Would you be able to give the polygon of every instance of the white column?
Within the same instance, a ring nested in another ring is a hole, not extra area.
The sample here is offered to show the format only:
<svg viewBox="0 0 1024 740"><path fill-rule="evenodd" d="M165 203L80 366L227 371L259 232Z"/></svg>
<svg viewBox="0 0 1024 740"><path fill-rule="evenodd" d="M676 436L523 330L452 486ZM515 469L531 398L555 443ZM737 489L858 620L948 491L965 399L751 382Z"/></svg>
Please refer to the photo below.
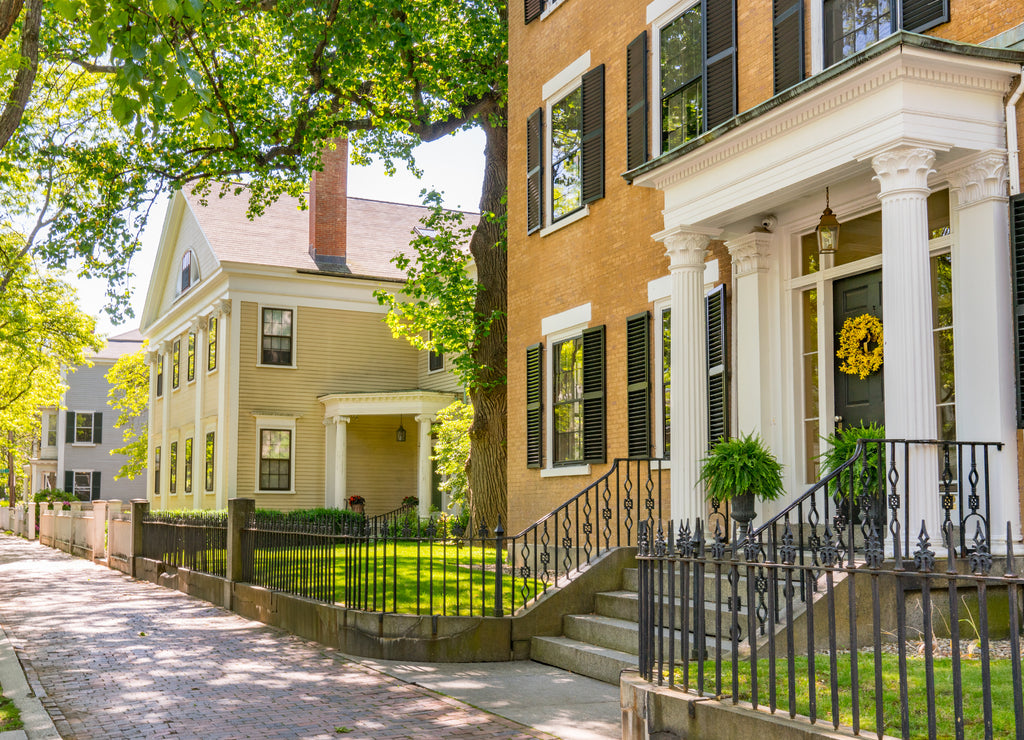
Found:
<svg viewBox="0 0 1024 740"><path fill-rule="evenodd" d="M874 156L872 165L881 188L879 198L882 204L883 301L885 397L884 404L886 436L891 438L932 440L937 434L932 305L927 200L930 191L927 183L935 157L932 149L901 147ZM913 540L925 520L933 543L941 543L942 508L938 485L938 462L934 448L914 447L911 451L908 470L901 473L909 484L909 518L906 522Z"/></svg>
<svg viewBox="0 0 1024 740"><path fill-rule="evenodd" d="M170 462L169 445L171 380L172 360L171 354L172 342L164 341L159 344L160 360L163 364L163 376L162 411L161 418L162 426L161 439L162 451L160 492L153 497L154 508L158 510L166 508L170 477Z"/></svg>
<svg viewBox="0 0 1024 740"><path fill-rule="evenodd" d="M726 245L732 258L732 269L734 278L733 311L736 340L736 350L732 369L736 382L737 434L756 432L766 439L768 432L767 427L771 417L770 404L773 394L765 381L769 376L770 340L772 308L769 304L768 287L768 257L771 251L772 235L766 232L755 232L734 240L726 241Z"/></svg>
<svg viewBox="0 0 1024 740"><path fill-rule="evenodd" d="M334 508L341 509L346 508L347 486L347 427L352 418L340 415L332 417L335 427L334 470Z"/></svg>
<svg viewBox="0 0 1024 740"><path fill-rule="evenodd" d="M436 415L424 414L415 416L418 427L418 468L417 487L419 517L428 517L431 501L431 425L436 419Z"/></svg>
<svg viewBox="0 0 1024 740"><path fill-rule="evenodd" d="M229 410L231 406L228 396L230 388L230 370L233 360L231 355L229 339L231 335L231 300L223 299L216 304L215 311L218 318L217 329L217 371L218 375L217 420L215 443L215 477L216 509L227 509L229 481L234 480L233 471L229 470L228 460L229 432L231 425Z"/></svg>
<svg viewBox="0 0 1024 740"><path fill-rule="evenodd" d="M703 485L699 483L700 460L707 454L707 401L706 324L703 279L706 250L712 236L718 233L684 226L659 232L654 238L665 243L671 279L671 355L672 381L670 403L672 431L671 454L672 463L671 484L671 517L677 521L689 520L693 523L704 516Z"/></svg>
<svg viewBox="0 0 1024 740"><path fill-rule="evenodd" d="M990 487L993 549L1005 553L1005 522L1010 521L1016 538L1020 538L1020 513L1017 491L1017 476L1013 323L1010 309L1011 301L1007 182L1008 176L1006 152L982 152L950 174L950 183L958 198L956 208L958 237L952 248L953 317L957 438L966 441L1004 442L1003 450L990 452ZM974 536L974 528L969 526L968 539Z"/></svg>
<svg viewBox="0 0 1024 740"><path fill-rule="evenodd" d="M198 317L191 322L190 330L195 336L194 370L195 374L195 382L194 394L195 400L194 411L193 456L193 509L202 509L205 489L205 435L202 426L203 394L204 388L205 364L199 360L203 355L204 321L202 317Z"/></svg>
<svg viewBox="0 0 1024 740"><path fill-rule="evenodd" d="M147 499L154 503L155 475L155 460L156 416L155 412L157 400L156 391L156 384L158 364L161 360L159 353L155 351L147 351L146 356L146 361L150 371L149 386L149 412L147 420L148 431L147 436L147 469L145 494Z"/></svg>

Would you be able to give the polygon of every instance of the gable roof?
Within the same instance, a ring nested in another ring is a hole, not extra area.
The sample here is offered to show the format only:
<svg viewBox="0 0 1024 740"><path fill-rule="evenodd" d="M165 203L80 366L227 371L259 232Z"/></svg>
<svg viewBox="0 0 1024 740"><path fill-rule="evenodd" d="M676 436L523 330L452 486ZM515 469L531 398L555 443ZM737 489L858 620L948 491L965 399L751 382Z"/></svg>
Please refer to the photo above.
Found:
<svg viewBox="0 0 1024 740"><path fill-rule="evenodd" d="M107 337L105 347L98 352L89 356L92 360L115 360L123 355L137 351L142 345L144 338L137 328L115 336Z"/></svg>
<svg viewBox="0 0 1024 740"><path fill-rule="evenodd" d="M271 266L317 271L319 267L309 253L309 211L299 209L299 199L285 195L266 208L263 215L252 220L247 218L248 192L245 188L237 195L230 192L221 197L212 192L204 206L194 193L183 193L218 261ZM396 255L407 250L414 230L429 211L427 207L349 197L347 209L347 246L346 263L353 276L403 280L404 274L389 262Z"/></svg>

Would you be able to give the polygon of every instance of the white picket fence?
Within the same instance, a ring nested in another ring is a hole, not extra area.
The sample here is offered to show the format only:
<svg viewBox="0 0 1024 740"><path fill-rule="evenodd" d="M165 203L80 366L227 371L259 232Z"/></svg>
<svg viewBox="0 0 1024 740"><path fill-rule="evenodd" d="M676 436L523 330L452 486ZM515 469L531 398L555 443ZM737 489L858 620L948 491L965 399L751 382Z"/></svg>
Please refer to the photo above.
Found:
<svg viewBox="0 0 1024 740"><path fill-rule="evenodd" d="M124 512L129 511L129 505L117 500L105 501L31 504L19 504L14 507L0 507L0 531L8 531L31 540L37 536L42 544L79 556L95 560L105 560L108 554L108 543L113 546L113 552L122 557L130 551L130 522L123 521ZM112 531L115 541L109 543Z"/></svg>

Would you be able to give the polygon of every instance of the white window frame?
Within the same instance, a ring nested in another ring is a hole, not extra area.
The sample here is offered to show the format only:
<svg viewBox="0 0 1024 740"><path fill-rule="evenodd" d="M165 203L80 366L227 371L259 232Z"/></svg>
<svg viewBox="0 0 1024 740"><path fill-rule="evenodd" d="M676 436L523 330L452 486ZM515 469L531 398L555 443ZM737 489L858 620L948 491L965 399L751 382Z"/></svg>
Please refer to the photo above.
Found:
<svg viewBox="0 0 1024 740"><path fill-rule="evenodd" d="M176 287L175 294L178 297L184 295L193 289L200 281L200 273L198 261L196 253L194 249L189 248L182 252L177 262L177 268L175 274L175 283ZM182 263L187 255L189 258L189 286L182 286Z"/></svg>
<svg viewBox="0 0 1024 740"><path fill-rule="evenodd" d="M660 39L662 29L692 7L699 4L701 0L655 0L646 7L647 24L652 26L651 36L650 79L651 88L649 97L651 113L650 117L650 147L652 159L662 155L661 128L661 76Z"/></svg>
<svg viewBox="0 0 1024 740"><path fill-rule="evenodd" d="M540 471L541 478L590 475L592 466L586 463L554 465L554 404L553 399L554 373L553 369L554 357L553 348L556 343L581 336L584 329L589 328L591 320L591 304L587 303L542 319L541 330L545 337L545 345L548 350L545 354L544 383L544 397L547 401L544 410L544 423L545 465Z"/></svg>
<svg viewBox="0 0 1024 740"><path fill-rule="evenodd" d="M582 77L591 67L591 56L588 50L541 86L544 100L543 148L543 167L544 173L543 184L544 202L542 206L544 222L539 233L543 237L576 222L589 215L589 204L584 204L578 209L556 221L552 219L552 170L551 117L553 106L582 85Z"/></svg>
<svg viewBox="0 0 1024 740"><path fill-rule="evenodd" d="M73 486L72 484L72 494L79 498L78 500L87 502L92 501L93 477L94 471L86 471L74 470L72 473ZM78 497L78 475L88 476L88 496L84 499Z"/></svg>
<svg viewBox="0 0 1024 740"><path fill-rule="evenodd" d="M824 0L813 0L810 5L811 39L811 68L812 75L821 71L825 68L824 55L825 40L824 27ZM900 0L890 0L893 31L868 45L870 46L881 41L898 32L900 24ZM837 64L843 60L834 60L830 66Z"/></svg>
<svg viewBox="0 0 1024 740"><path fill-rule="evenodd" d="M56 449L60 443L59 430L59 412L55 410L47 410L42 413L41 430L41 448L49 450ZM54 441L51 445L48 440L52 433Z"/></svg>
<svg viewBox="0 0 1024 740"><path fill-rule="evenodd" d="M83 447L94 447L98 444L95 441L95 411L89 411L73 410L74 426L72 435L73 439L72 446ZM88 415L92 420L90 427L90 441L77 441L77 433L78 429L77 418L78 414Z"/></svg>
<svg viewBox="0 0 1024 740"><path fill-rule="evenodd" d="M301 418L297 415L285 414L253 414L255 420L256 434L254 476L254 493L262 495L274 495L279 494L286 495L295 493L295 477L297 450L296 419ZM262 430L279 430L290 431L290 465L289 478L290 486L288 490L264 490L260 488L260 471L262 435Z"/></svg>
<svg viewBox="0 0 1024 740"><path fill-rule="evenodd" d="M204 361L203 366L207 375L217 372L220 365L220 358L219 354L220 350L221 320L219 316L207 316L205 320L204 344L205 350L203 354ZM214 345L213 349L214 361L214 366L211 370L209 366L210 352L210 330L211 322L216 322L216 329L214 335Z"/></svg>
<svg viewBox="0 0 1024 740"><path fill-rule="evenodd" d="M257 307L257 316L256 339L257 343L256 352L256 367L284 369L297 369L297 343L298 313L297 306L284 304L269 304L259 303ZM291 338L292 344L290 365L276 364L267 364L262 362L263 318L264 309L277 310L287 310L292 312L292 331Z"/></svg>

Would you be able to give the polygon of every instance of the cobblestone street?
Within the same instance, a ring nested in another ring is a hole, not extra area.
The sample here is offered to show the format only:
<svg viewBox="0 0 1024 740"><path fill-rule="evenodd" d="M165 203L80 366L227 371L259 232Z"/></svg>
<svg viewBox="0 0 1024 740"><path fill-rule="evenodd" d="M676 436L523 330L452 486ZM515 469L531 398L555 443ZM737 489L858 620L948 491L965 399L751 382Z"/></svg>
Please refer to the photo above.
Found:
<svg viewBox="0 0 1024 740"><path fill-rule="evenodd" d="M205 740L248 738L550 738L550 736L347 661L329 649L248 620L175 591L131 579L116 572L24 540L0 534L0 618L27 669L29 681L65 739L192 738Z"/></svg>

